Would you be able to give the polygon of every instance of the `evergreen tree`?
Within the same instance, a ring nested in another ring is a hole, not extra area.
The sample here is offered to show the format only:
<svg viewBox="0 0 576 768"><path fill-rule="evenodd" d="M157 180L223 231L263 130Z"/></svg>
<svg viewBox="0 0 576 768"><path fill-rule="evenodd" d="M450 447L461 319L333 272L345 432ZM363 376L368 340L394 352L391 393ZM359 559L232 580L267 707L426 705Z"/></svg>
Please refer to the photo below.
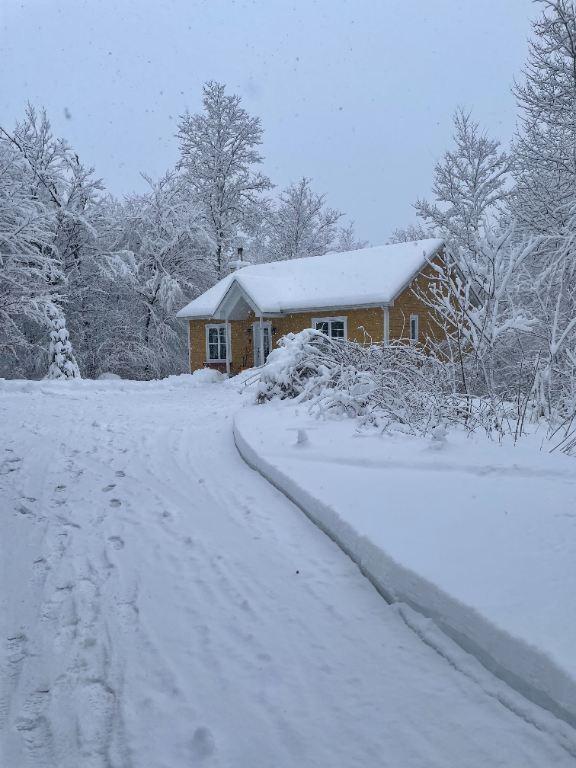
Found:
<svg viewBox="0 0 576 768"><path fill-rule="evenodd" d="M46 378L51 379L73 379L80 378L80 372L70 342L63 313L57 305L49 301L46 306L47 323L50 329L49 364L48 372Z"/></svg>

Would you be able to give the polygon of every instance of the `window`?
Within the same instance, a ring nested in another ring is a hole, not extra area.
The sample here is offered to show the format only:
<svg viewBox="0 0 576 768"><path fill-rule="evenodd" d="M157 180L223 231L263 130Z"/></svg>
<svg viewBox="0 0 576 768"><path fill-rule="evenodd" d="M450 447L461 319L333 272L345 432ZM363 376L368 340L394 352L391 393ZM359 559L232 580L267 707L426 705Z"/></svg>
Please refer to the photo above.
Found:
<svg viewBox="0 0 576 768"><path fill-rule="evenodd" d="M419 317L416 313L410 316L410 342L414 343L418 342L419 332Z"/></svg>
<svg viewBox="0 0 576 768"><path fill-rule="evenodd" d="M334 317L332 318L316 318L312 320L312 327L321 332L334 339L347 339L347 317Z"/></svg>
<svg viewBox="0 0 576 768"><path fill-rule="evenodd" d="M227 358L227 328L224 323L219 325L210 325L206 326L206 347L207 361L214 362L225 362Z"/></svg>

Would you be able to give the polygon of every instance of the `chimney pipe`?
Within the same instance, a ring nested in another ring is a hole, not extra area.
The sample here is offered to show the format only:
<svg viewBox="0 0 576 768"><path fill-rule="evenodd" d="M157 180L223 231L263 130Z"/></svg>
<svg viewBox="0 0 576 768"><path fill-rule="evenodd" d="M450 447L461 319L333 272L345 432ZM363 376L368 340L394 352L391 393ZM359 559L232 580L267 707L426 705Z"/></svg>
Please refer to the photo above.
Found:
<svg viewBox="0 0 576 768"><path fill-rule="evenodd" d="M237 259L231 262L230 265L232 271L237 271L249 265L249 262L243 259L243 247L237 247Z"/></svg>

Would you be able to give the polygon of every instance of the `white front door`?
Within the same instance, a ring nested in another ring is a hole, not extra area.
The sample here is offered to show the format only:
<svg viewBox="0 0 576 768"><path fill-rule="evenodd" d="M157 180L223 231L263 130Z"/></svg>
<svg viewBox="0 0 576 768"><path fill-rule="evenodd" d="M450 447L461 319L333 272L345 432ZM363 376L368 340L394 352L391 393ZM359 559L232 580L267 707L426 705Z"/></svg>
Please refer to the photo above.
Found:
<svg viewBox="0 0 576 768"><path fill-rule="evenodd" d="M264 364L271 350L271 323L263 323L262 327L258 321L253 326L254 363L255 367L258 367ZM261 327L263 332L262 343L260 337ZM264 355L262 360L262 347Z"/></svg>

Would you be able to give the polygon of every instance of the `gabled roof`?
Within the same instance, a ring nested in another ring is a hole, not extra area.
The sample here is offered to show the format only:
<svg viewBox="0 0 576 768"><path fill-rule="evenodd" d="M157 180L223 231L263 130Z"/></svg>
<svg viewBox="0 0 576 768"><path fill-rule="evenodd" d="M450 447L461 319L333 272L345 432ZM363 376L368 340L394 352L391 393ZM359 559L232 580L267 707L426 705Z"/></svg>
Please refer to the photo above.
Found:
<svg viewBox="0 0 576 768"><path fill-rule="evenodd" d="M443 241L437 238L341 252L334 252L319 256L247 266L225 277L178 312L178 317L213 317L225 296L236 283L262 314L275 314L357 306L390 304L411 280L442 247Z"/></svg>

